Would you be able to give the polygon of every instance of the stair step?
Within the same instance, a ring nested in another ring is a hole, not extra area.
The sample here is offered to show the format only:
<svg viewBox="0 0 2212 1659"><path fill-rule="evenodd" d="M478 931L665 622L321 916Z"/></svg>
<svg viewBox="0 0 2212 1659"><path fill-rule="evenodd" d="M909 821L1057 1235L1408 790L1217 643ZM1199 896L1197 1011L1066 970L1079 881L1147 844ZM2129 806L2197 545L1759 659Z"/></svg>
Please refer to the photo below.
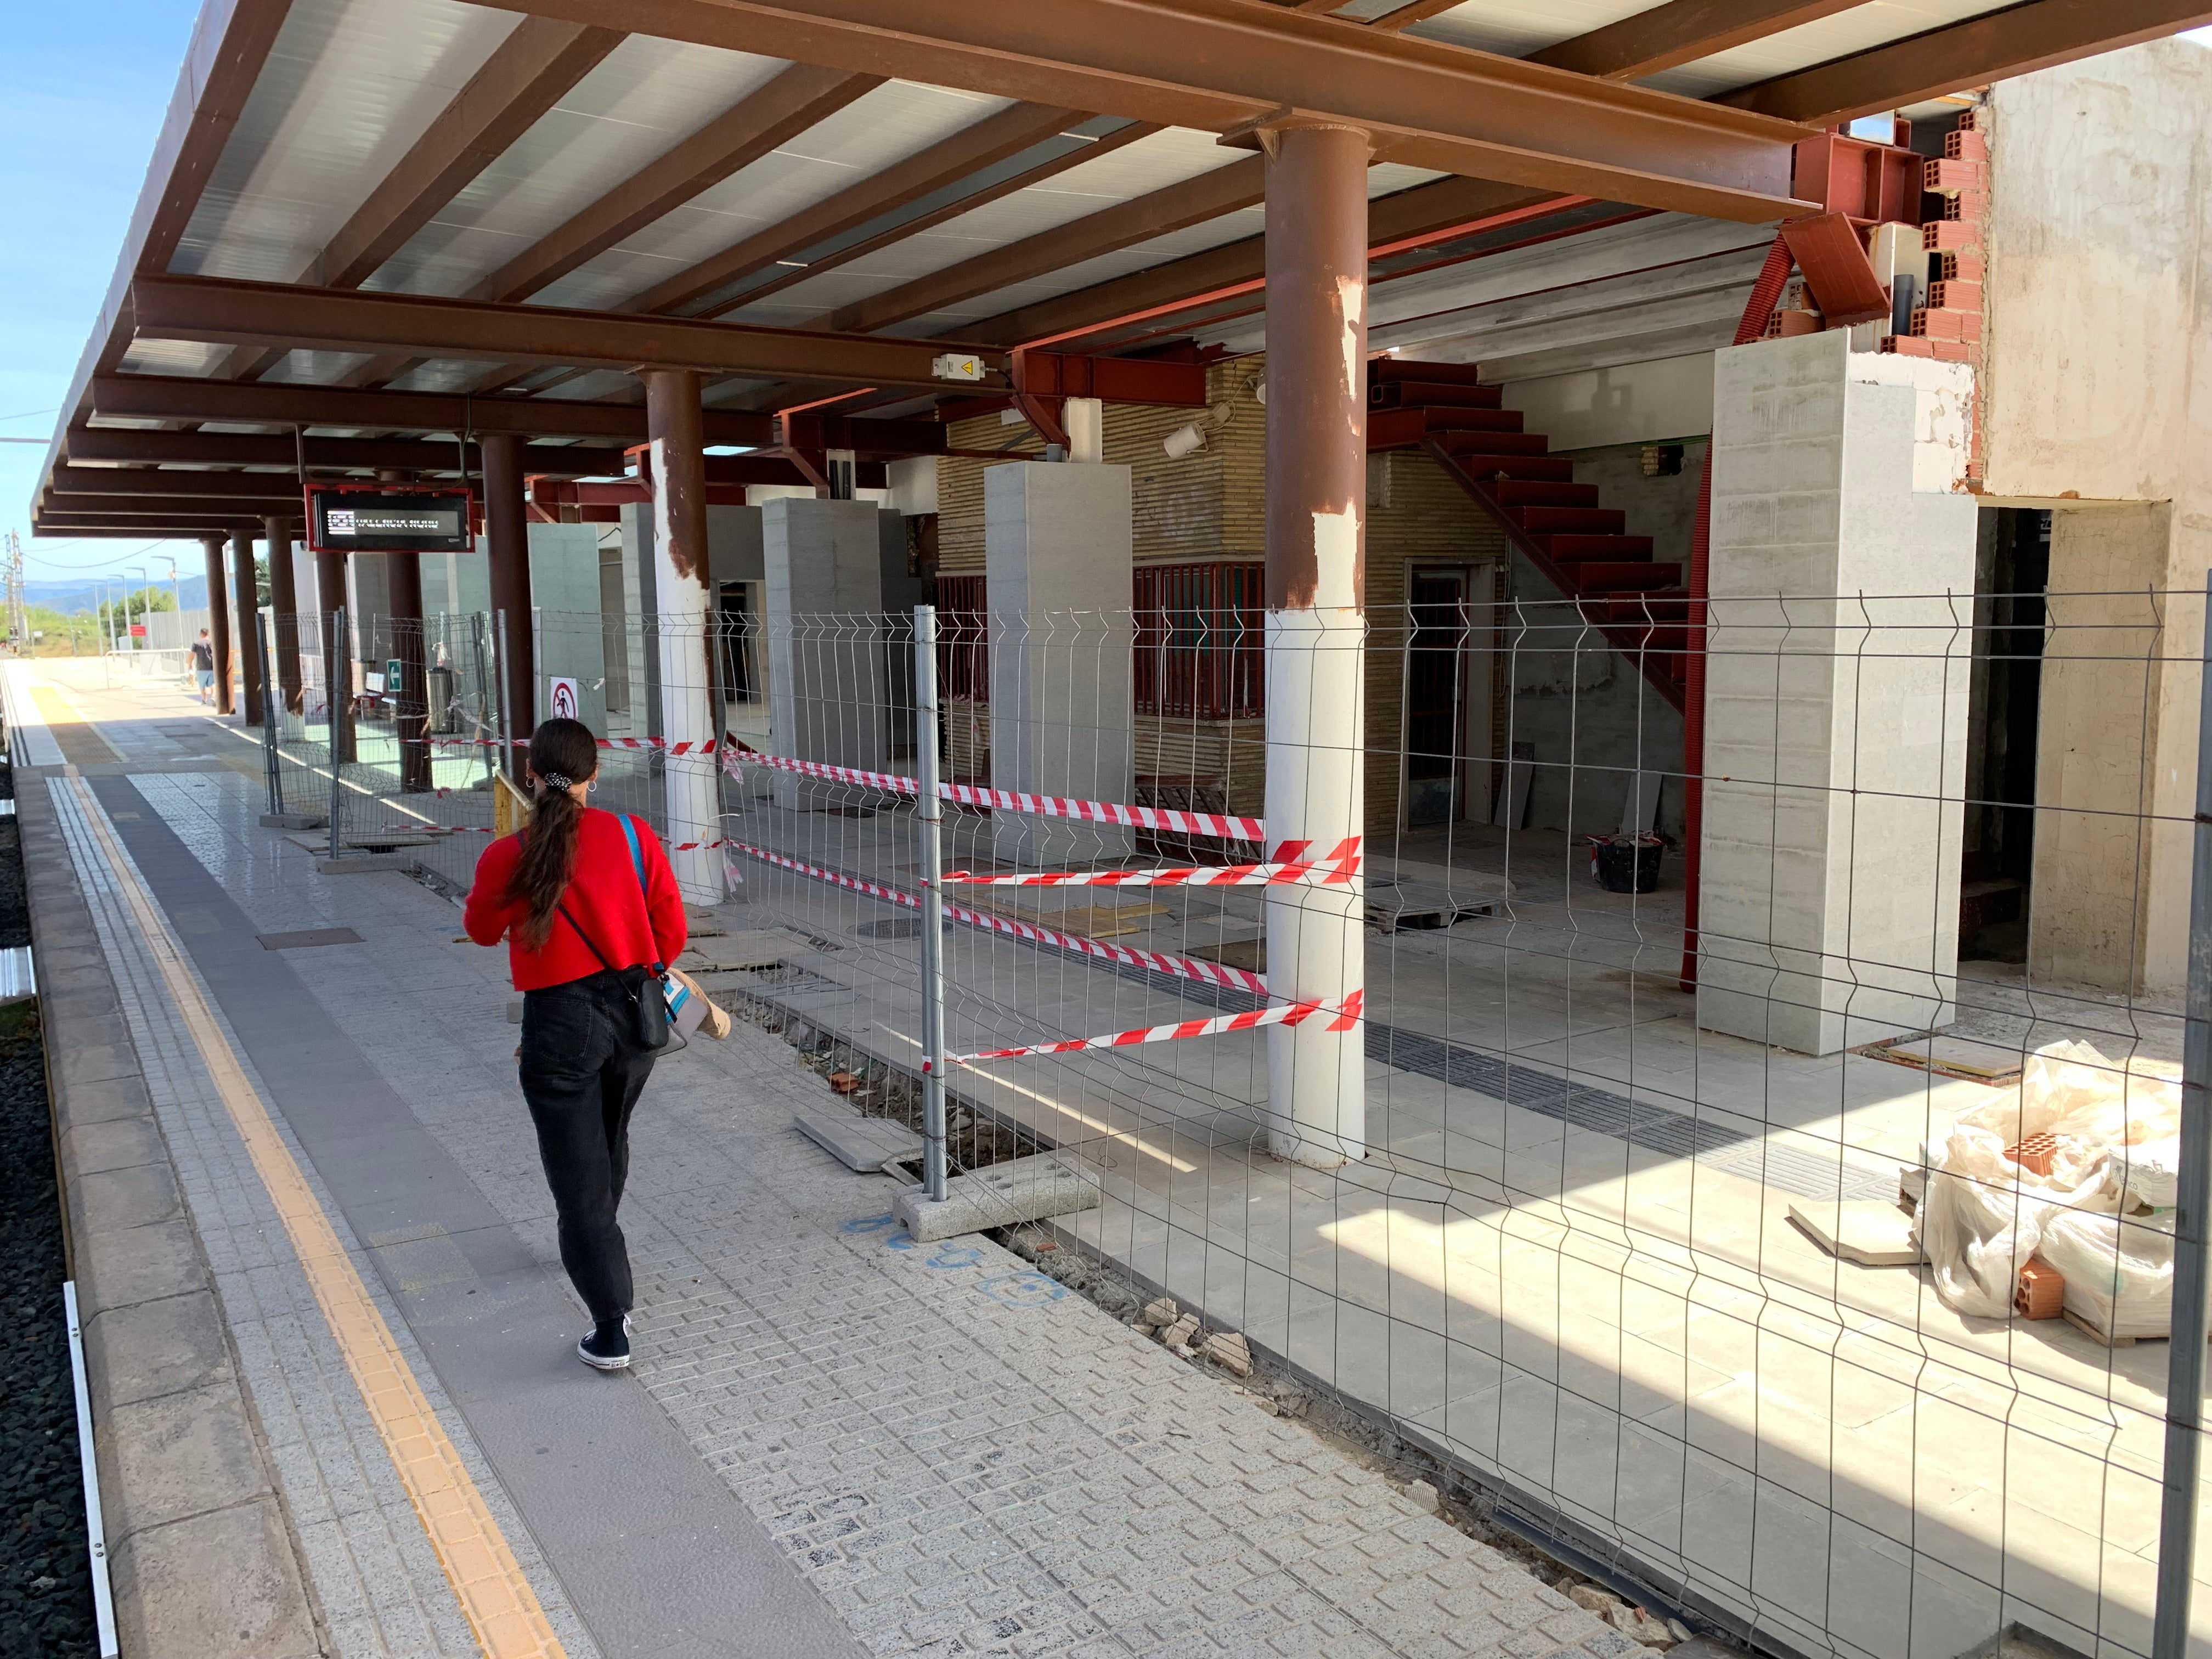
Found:
<svg viewBox="0 0 2212 1659"><path fill-rule="evenodd" d="M1376 406L1407 407L1425 404L1448 407L1497 410L1501 406L1502 388L1494 386L1460 385L1433 381L1403 380L1373 384L1370 387L1370 403Z"/></svg>
<svg viewBox="0 0 2212 1659"><path fill-rule="evenodd" d="M1482 384L1480 366L1474 364L1432 362L1384 356L1370 361L1368 367L1370 385L1413 381L1467 386Z"/></svg>
<svg viewBox="0 0 2212 1659"><path fill-rule="evenodd" d="M1573 464L1571 458L1537 454L1516 454L1486 453L1478 454L1455 454L1454 460L1470 477L1486 484L1501 476L1510 481L1571 482Z"/></svg>
<svg viewBox="0 0 2212 1659"><path fill-rule="evenodd" d="M1501 505L1509 508L1535 506L1589 507L1600 505L1599 487L1592 484L1531 482L1513 480L1498 483L1492 492Z"/></svg>
<svg viewBox="0 0 2212 1659"><path fill-rule="evenodd" d="M1653 553L1653 538L1647 536L1571 533L1531 533L1529 539L1555 562L1649 560Z"/></svg>
<svg viewBox="0 0 2212 1659"><path fill-rule="evenodd" d="M1516 505L1508 508L1510 518L1531 532L1577 532L1616 535L1624 532L1626 514L1622 510L1594 507L1594 506Z"/></svg>
<svg viewBox="0 0 2212 1659"><path fill-rule="evenodd" d="M1597 619L1608 623L1624 625L1686 623L1688 613L1688 595L1663 590L1639 592L1636 597L1607 603L1601 609Z"/></svg>
<svg viewBox="0 0 2212 1659"><path fill-rule="evenodd" d="M1549 441L1544 434L1516 432L1447 431L1431 434L1449 454L1459 455L1463 453L1544 455L1549 452ZM1568 476L1571 476L1571 461Z"/></svg>
<svg viewBox="0 0 2212 1659"><path fill-rule="evenodd" d="M1583 594L1627 592L1668 586L1680 579L1680 565L1647 562L1619 562L1591 560L1562 565L1560 568L1577 593Z"/></svg>
<svg viewBox="0 0 2212 1659"><path fill-rule="evenodd" d="M1366 447L1371 453L1415 446L1428 438L1445 439L1457 434L1462 442L1479 441L1485 434L1495 432L1520 437L1523 417L1520 412L1441 407L1422 404L1407 408L1375 407L1369 411L1366 425Z"/></svg>

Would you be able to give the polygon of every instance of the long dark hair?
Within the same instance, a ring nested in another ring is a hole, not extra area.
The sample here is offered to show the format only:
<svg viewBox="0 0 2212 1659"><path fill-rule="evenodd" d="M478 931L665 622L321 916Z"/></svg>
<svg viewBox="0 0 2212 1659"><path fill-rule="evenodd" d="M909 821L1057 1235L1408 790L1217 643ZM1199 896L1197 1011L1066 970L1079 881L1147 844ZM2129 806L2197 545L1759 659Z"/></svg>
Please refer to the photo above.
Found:
<svg viewBox="0 0 2212 1659"><path fill-rule="evenodd" d="M521 836L521 852L507 896L527 905L527 915L513 930L527 950L542 950L550 936L556 908L573 876L583 807L569 794L568 786L586 781L597 774L597 743L589 728L574 719L553 718L540 724L533 732L528 751L530 766L538 781L531 823Z"/></svg>

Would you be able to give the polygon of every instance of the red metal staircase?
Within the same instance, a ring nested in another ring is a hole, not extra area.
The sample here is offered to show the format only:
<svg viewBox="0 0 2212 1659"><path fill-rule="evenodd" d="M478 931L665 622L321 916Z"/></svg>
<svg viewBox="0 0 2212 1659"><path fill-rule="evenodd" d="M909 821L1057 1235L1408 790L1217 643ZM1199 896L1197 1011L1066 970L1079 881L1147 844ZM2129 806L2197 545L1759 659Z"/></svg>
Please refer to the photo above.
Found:
<svg viewBox="0 0 2212 1659"><path fill-rule="evenodd" d="M1501 388L1480 382L1479 367L1382 358L1370 362L1367 448L1371 452L1418 448L1425 451L1495 520L1509 539L1607 641L1634 663L1650 684L1677 709L1684 708L1689 598L1679 563L1655 562L1651 538L1624 534L1625 514L1600 505L1597 487L1574 483L1571 459L1552 455L1547 436L1524 432L1521 412L1501 409Z"/></svg>

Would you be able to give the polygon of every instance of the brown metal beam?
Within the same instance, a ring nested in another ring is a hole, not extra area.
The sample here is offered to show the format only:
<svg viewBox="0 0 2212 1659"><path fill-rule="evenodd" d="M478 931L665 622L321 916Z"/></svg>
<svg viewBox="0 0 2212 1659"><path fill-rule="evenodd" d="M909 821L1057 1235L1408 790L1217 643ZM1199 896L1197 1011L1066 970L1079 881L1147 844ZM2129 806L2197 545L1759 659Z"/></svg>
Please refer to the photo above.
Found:
<svg viewBox="0 0 2212 1659"><path fill-rule="evenodd" d="M1053 337L1262 279L1266 270L1264 237L1254 236L961 326L963 337L1000 347ZM1368 231L1370 247L1450 231L1455 227L1540 204L1550 193L1472 179L1451 178L1377 198L1370 203Z"/></svg>
<svg viewBox="0 0 2212 1659"><path fill-rule="evenodd" d="M1863 0L1668 0L1662 3L1528 55L1529 61L1607 79L1638 79L1854 8Z"/></svg>
<svg viewBox="0 0 2212 1659"><path fill-rule="evenodd" d="M1256 206L1265 200L1261 160L1255 157L1230 164L961 263L842 307L825 320L829 331L866 332L1236 211Z"/></svg>
<svg viewBox="0 0 2212 1659"><path fill-rule="evenodd" d="M130 269L165 271L204 193L288 14L289 0L219 0L201 12L155 156L125 246Z"/></svg>
<svg viewBox="0 0 2212 1659"><path fill-rule="evenodd" d="M66 452L70 462L181 465L275 466L293 470L302 459L311 470L341 471L401 468L419 472L475 472L481 464L476 446L411 440L365 440L307 437L296 449L294 436L208 432L180 432L137 428L76 428L67 434ZM625 462L620 448L564 446L537 446L524 452L534 471L596 476L621 472ZM245 474L232 477L271 478L276 474Z"/></svg>
<svg viewBox="0 0 2212 1659"><path fill-rule="evenodd" d="M2212 23L2212 9L2202 0L2029 0L1723 94L1715 103L1814 125L1825 125L2112 51Z"/></svg>
<svg viewBox="0 0 2212 1659"><path fill-rule="evenodd" d="M1376 159L1753 223L1808 210L1789 195L1790 147L1804 132L1720 106L1271 6L1260 0L631 0L623 20L642 33L1228 134L1291 111L1370 131ZM534 14L588 22L605 15L605 0L507 0Z"/></svg>
<svg viewBox="0 0 2212 1659"><path fill-rule="evenodd" d="M149 468L94 467L66 465L54 467L47 484L51 494L64 496L214 498L220 501L301 500L300 486L293 477L279 473L211 472ZM212 501L205 510L216 510Z"/></svg>
<svg viewBox="0 0 2212 1659"><path fill-rule="evenodd" d="M134 313L139 337L343 351L400 351L422 357L625 369L642 365L689 368L718 375L813 376L863 384L939 387L932 363L944 349L942 343L706 321L636 318L599 312L188 277L142 277L134 286Z"/></svg>
<svg viewBox="0 0 2212 1659"><path fill-rule="evenodd" d="M906 204L1053 137L1086 117L1081 111L1022 104L999 112L640 293L619 307L626 312L676 311L737 280ZM803 279L811 270L793 274Z"/></svg>
<svg viewBox="0 0 2212 1659"><path fill-rule="evenodd" d="M240 514L254 520L289 508L295 518L302 511L301 494L297 489L281 495L225 497L198 495L120 495L57 489L43 495L40 509L41 517L57 514L97 518L110 522L149 520L223 518L226 522L237 522Z"/></svg>
<svg viewBox="0 0 2212 1659"><path fill-rule="evenodd" d="M276 383L241 383L179 377L114 375L96 377L92 385L92 410L100 416L280 426L568 437L642 442L647 434L641 406L561 399L485 398L440 393L379 391ZM759 446L773 442L773 422L752 412L713 411L707 416L708 441L715 444Z"/></svg>

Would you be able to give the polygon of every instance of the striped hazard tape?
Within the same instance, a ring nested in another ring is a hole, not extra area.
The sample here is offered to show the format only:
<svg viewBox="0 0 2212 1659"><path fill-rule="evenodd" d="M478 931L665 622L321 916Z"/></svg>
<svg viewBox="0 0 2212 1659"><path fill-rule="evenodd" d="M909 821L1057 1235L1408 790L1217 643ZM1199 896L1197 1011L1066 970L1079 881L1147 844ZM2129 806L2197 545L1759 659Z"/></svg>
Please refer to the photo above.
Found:
<svg viewBox="0 0 2212 1659"><path fill-rule="evenodd" d="M1073 934L947 902L943 912L950 919L970 927L1099 959L1262 995L1268 994L1265 981L1258 975L1224 964L1146 951ZM811 865L740 841L731 840L724 845L745 855L813 878L910 908L919 908L921 900L915 895Z"/></svg>
<svg viewBox="0 0 2212 1659"><path fill-rule="evenodd" d="M1323 884L1346 884L1359 873L1361 837L1346 837L1326 858L1307 858L1308 842L1288 842L1278 848L1272 861L1221 866L1184 866L1147 870L978 875L964 871L946 873L942 878L944 884L975 886L1202 886L1300 884L1316 878Z"/></svg>
<svg viewBox="0 0 2212 1659"><path fill-rule="evenodd" d="M1006 791L962 784L939 783L939 798L958 804L1062 819L1106 823L1129 828L1264 842L1264 820L1248 817L1084 800ZM748 750L725 756L725 767L755 765L823 780L909 795L920 792L917 779Z"/></svg>
<svg viewBox="0 0 2212 1659"><path fill-rule="evenodd" d="M951 1064L1148 1044L1279 1024L1297 1025L1318 1014L1328 1016L1328 1030L1343 1031L1357 1028L1362 1016L1364 992L1354 992L1338 1009L1317 1001L1282 1004L1249 1012L1138 1029L1098 1036L1010 1048L947 1057Z"/></svg>
<svg viewBox="0 0 2212 1659"><path fill-rule="evenodd" d="M595 738L598 748L641 750L665 750L673 756L712 754L731 748L745 748L736 739L684 740L672 743L665 738L653 737ZM428 747L443 748L501 747L503 744L519 750L527 750L531 741L526 737L503 740L496 738L431 738L422 739Z"/></svg>

